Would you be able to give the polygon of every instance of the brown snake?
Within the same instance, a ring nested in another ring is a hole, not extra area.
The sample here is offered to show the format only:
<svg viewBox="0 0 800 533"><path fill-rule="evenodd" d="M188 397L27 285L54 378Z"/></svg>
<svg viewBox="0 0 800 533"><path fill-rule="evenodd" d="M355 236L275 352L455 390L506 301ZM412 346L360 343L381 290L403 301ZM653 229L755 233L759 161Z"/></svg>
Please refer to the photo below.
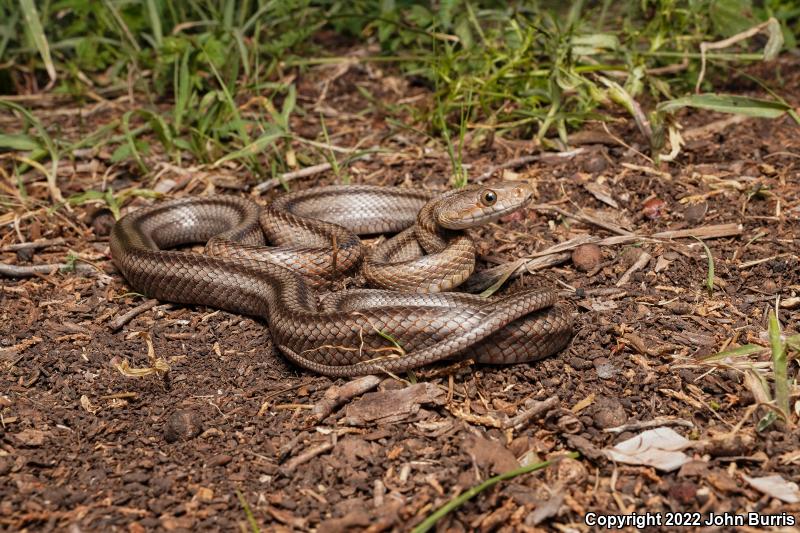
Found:
<svg viewBox="0 0 800 533"><path fill-rule="evenodd" d="M455 286L473 271L475 246L458 229L495 219L522 206L531 194L526 185L502 183L489 187L472 187L443 195L441 200L429 202L432 194L412 189L363 186L332 186L284 195L263 210L252 201L231 196L174 200L132 212L119 220L112 230L110 243L113 260L133 288L146 295L171 302L204 305L266 318L275 344L294 363L327 376L347 376L381 372L401 372L446 359L469 357L483 363L510 363L537 360L564 348L571 335L571 322L566 307L557 304L554 292L531 289L492 299L461 293L426 294L384 290L358 289L338 292L318 303L314 287L321 286L356 268L362 261L362 246L356 234L402 232L379 248L365 261L365 277L395 276L383 286L396 286L398 281L411 281L418 290L437 291ZM207 242L206 255L165 249L183 244ZM473 265L453 265L468 247ZM427 271L444 280L431 283ZM430 226L433 220L453 229ZM276 246L264 246L265 237ZM431 253L419 258L422 248Z"/></svg>

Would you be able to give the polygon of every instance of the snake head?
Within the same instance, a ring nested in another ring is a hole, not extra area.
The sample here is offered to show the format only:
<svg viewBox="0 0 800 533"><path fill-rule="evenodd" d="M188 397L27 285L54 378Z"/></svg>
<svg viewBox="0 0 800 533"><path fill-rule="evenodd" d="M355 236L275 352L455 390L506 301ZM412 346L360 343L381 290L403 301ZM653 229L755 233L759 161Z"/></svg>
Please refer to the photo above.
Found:
<svg viewBox="0 0 800 533"><path fill-rule="evenodd" d="M438 224L447 229L458 230L478 226L492 222L523 207L529 200L533 193L533 189L527 182L513 181L503 181L487 185L473 185L453 192L445 196L436 207L434 215Z"/></svg>

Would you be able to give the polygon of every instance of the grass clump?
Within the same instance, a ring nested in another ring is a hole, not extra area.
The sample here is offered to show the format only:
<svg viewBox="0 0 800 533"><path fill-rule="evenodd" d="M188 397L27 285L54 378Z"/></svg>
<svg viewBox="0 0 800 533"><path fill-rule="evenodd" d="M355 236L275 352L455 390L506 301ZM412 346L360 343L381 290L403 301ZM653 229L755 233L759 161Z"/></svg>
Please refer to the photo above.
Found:
<svg viewBox="0 0 800 533"><path fill-rule="evenodd" d="M114 154L114 161L131 161L146 172L145 158L156 146L179 163L185 155L205 164L239 163L260 176L280 174L296 161L288 141L298 137L291 131L290 118L307 112L297 104L292 72L310 65L354 60L331 56L318 38L322 32L346 46L369 42L379 45L380 52L356 60L392 62L408 76L428 85L433 93L428 102L413 110L428 134L442 141L451 160L456 186L468 180L461 160L465 147L501 135L534 139L545 148L563 149L569 142L568 133L590 120L605 119L604 111L617 106L632 116L655 158L674 159L682 144L673 114L683 106L772 117L796 112L778 98L766 101L709 94L689 94L693 89L713 91L715 74L729 65L774 58L783 47L796 47L795 35L800 29L800 8L788 0L643 0L583 2L445 0L432 4L395 0L245 0L199 0L130 2L67 0L40 3L0 0L0 94L37 92L46 89L87 101L126 92L134 96L132 107L117 126L122 139ZM37 158L59 156L51 148ZM669 138L672 152L661 154Z"/></svg>

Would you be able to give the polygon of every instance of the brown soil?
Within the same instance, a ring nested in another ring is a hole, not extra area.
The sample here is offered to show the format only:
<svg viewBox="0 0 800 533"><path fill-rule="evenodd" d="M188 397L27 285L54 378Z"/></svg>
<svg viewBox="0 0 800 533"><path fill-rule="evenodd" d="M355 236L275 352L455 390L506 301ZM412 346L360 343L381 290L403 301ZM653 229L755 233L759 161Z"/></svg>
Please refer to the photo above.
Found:
<svg viewBox="0 0 800 533"><path fill-rule="evenodd" d="M709 364L699 358L745 343L766 344L767 313L777 305L786 334L796 333L800 316L798 255L800 231L800 128L788 117L775 120L750 119L705 133L697 128L729 117L710 113L683 116L688 144L675 163L656 169L638 153L644 144L632 124L611 126L628 148L605 136L571 159L542 159L506 172L506 178L531 179L538 188L535 202L585 214L641 235L720 224L742 224L739 235L705 239L716 265L713 292L706 290L707 259L695 238L637 240L580 251L580 257L516 278L504 291L545 283L558 289L575 307L576 333L569 348L544 362L506 367L466 366L438 375L418 371L416 388L387 376L373 392L353 398L319 422L311 414L328 390L346 382L317 376L290 365L272 346L264 322L211 309L157 303L115 330L114 321L146 300L131 292L108 258L108 232L114 218L97 203L50 212L46 187L36 170L23 175L29 199L0 214L0 263L21 265L61 263L71 250L94 269L0 280L0 526L4 530L112 531L249 529L247 508L264 530L407 530L459 493L497 473L576 450L582 454L536 473L519 476L482 493L439 523L440 531L587 530L585 514L677 511L799 513L800 504L786 504L751 487L743 478L776 474L800 482L800 439L793 425L777 421L759 433L757 425L768 409L753 404L763 393L752 369L757 366L771 384L770 353ZM322 67L299 79L300 104L311 111L327 83L323 108L333 144L383 147L390 153L355 162L346 171L353 182L445 188L450 168L444 149L408 131L393 130L382 110L374 107L354 88L359 84L387 103L426 94L387 72L355 66L344 74ZM135 170L112 165L106 148L60 162L59 183L64 196L100 188L161 187L171 196L242 192L254 180L232 166L220 169L176 167L167 156L151 155L152 181L137 177ZM478 232L483 269L505 263L581 235L613 236L608 230L541 209L530 209ZM697 442L690 463L673 472L610 462L600 451L644 431L635 427L615 434L606 429L666 417L676 431ZM126 112L131 104L124 97L75 110L45 99L27 102L46 123L74 139ZM466 151L471 176L536 149L531 143L477 138ZM511 430L493 427L550 397L556 399L539 415ZM797 99L800 76L797 61L783 65L781 94ZM139 377L126 376L114 365L124 361L132 368L151 368L153 359L166 361L170 371ZM316 110L294 124L296 134L321 139ZM33 252L7 250L9 244L40 239L63 239ZM17 198L10 157L2 157L4 195ZM296 189L337 181L330 172L292 182ZM21 123L8 114L0 116L0 130L17 131ZM652 258L618 283L644 252ZM597 199L605 193L618 204L617 209ZM123 212L150 202L136 197ZM797 376L798 362L791 360L790 377ZM281 193L274 188L261 201Z"/></svg>

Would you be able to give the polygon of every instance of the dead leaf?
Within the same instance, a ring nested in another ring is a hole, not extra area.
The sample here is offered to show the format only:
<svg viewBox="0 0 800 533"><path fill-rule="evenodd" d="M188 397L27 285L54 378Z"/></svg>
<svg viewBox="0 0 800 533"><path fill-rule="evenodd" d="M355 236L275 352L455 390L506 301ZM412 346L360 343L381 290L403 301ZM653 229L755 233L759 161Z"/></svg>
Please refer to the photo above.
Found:
<svg viewBox="0 0 800 533"><path fill-rule="evenodd" d="M682 436L670 428L662 427L642 432L638 435L620 443L611 448L603 449L606 456L615 461L627 464L652 466L660 470L667 471L675 470L690 460L688 456L680 451L692 446L692 442Z"/></svg>
<svg viewBox="0 0 800 533"><path fill-rule="evenodd" d="M800 502L800 488L796 483L785 480L782 476L775 474L758 478L752 478L743 474L743 478L755 489L777 499L790 504Z"/></svg>

